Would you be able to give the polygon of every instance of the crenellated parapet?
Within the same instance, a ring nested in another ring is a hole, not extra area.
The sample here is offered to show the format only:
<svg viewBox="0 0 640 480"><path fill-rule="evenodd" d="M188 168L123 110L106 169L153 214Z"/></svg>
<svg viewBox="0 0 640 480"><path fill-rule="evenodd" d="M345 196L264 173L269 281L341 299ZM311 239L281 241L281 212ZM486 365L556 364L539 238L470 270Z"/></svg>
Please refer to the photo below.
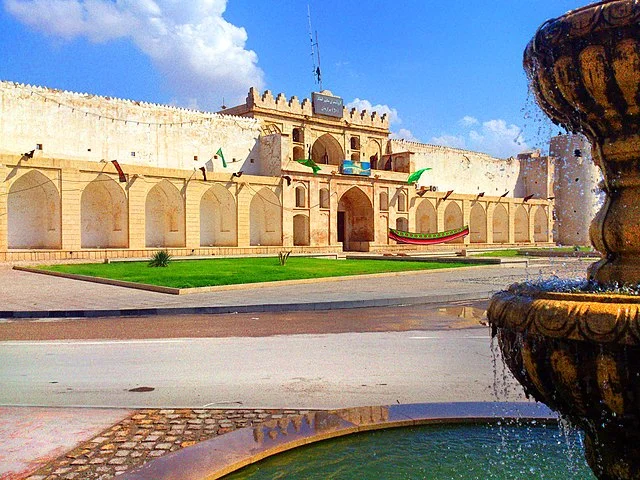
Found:
<svg viewBox="0 0 640 480"><path fill-rule="evenodd" d="M266 90L261 94L253 87L251 87L247 96L246 106L249 110L256 109L270 110L289 115L310 117L314 115L311 99L305 98L301 101L294 95L288 99L282 92L275 96L270 90ZM371 112L351 108L343 107L343 113L342 120L349 125L383 129L389 130L389 116L387 113L380 115L377 111ZM331 92L324 92L324 94L331 95Z"/></svg>

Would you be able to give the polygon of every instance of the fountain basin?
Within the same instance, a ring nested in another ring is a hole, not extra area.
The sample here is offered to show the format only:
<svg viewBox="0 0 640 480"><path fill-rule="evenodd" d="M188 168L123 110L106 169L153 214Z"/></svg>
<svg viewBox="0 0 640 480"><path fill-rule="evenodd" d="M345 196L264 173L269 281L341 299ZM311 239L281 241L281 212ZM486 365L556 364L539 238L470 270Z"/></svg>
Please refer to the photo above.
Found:
<svg viewBox="0 0 640 480"><path fill-rule="evenodd" d="M460 402L458 403L402 404L371 407L359 407L330 411L317 411L306 414L271 420L260 425L237 430L169 454L147 463L138 469L120 476L124 480L199 480L220 478L243 467L279 453L316 442L357 433L400 427L413 427L421 425L494 424L516 421L556 422L557 417L543 405L532 403L508 403ZM499 436L497 429L494 435Z"/></svg>
<svg viewBox="0 0 640 480"><path fill-rule="evenodd" d="M528 395L557 411L585 431L586 460L600 479L617 479L640 478L640 297L628 295L553 292L527 284L513 286L493 296L487 315L507 365Z"/></svg>

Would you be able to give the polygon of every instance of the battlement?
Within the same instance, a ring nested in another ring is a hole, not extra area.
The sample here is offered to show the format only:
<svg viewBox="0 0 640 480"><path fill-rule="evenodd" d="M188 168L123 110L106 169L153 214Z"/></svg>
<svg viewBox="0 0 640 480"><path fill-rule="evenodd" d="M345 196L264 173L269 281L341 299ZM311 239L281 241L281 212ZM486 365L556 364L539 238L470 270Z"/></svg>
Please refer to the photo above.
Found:
<svg viewBox="0 0 640 480"><path fill-rule="evenodd" d="M261 95L254 87L251 87L247 96L246 105L249 109L257 108L275 111L293 115L300 115L309 117L313 116L313 109L311 100L305 97L301 102L296 96L292 96L288 100L285 94L281 93L274 97L273 93L269 90L264 91ZM341 120L346 122L351 125L385 129L389 129L389 114L380 115L376 112L369 112L365 110L360 111L355 108L349 109L343 106L343 116Z"/></svg>
<svg viewBox="0 0 640 480"><path fill-rule="evenodd" d="M401 139L391 139L390 141L391 153L401 152L409 150L409 151L425 153L442 153L449 154L472 155L477 158L485 160L503 160L487 154L459 148L432 144L429 144ZM509 161L514 159L505 159Z"/></svg>
<svg viewBox="0 0 640 480"><path fill-rule="evenodd" d="M55 105L64 110L71 110L89 115L121 122L144 123L160 125L185 124L191 124L208 120L220 121L226 123L241 124L246 127L252 128L257 124L256 120L230 115L149 102L103 96L87 93L76 92L7 81L0 81L0 93L8 102L9 96L23 99L30 98L31 102Z"/></svg>

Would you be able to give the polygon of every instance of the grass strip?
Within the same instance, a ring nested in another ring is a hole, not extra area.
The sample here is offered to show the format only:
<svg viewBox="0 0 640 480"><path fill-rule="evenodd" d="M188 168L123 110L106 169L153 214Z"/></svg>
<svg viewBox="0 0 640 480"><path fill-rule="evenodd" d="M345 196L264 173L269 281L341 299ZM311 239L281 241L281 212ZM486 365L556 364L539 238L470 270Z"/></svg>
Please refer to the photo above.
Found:
<svg viewBox="0 0 640 480"><path fill-rule="evenodd" d="M43 266L37 267L44 270L83 275L177 288L187 288L317 278L408 271L463 267L469 267L468 263L450 263L371 260L340 260L297 257L289 258L285 266L280 265L277 257L262 257L258 258L242 258L199 260L173 260L168 267L158 268L149 267L146 262L114 262L107 264L76 264Z"/></svg>

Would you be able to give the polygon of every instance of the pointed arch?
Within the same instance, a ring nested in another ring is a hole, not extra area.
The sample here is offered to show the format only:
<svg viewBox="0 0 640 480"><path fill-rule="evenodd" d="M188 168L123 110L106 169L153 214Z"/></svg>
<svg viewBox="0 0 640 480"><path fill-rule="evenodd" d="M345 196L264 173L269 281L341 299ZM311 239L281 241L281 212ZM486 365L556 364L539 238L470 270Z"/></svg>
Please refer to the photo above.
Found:
<svg viewBox="0 0 640 480"><path fill-rule="evenodd" d="M515 242L520 243L529 243L529 217L528 213L523 205L519 205L516 209L514 217L514 238Z"/></svg>
<svg viewBox="0 0 640 480"><path fill-rule="evenodd" d="M282 210L280 201L274 192L265 187L254 194L250 204L250 245L257 246L282 245Z"/></svg>
<svg viewBox="0 0 640 480"><path fill-rule="evenodd" d="M338 236L338 241L343 242L343 250L369 251L369 242L374 241L374 228L373 209L372 202L364 191L357 187L352 187L343 194L338 203L338 224L337 228Z"/></svg>
<svg viewBox="0 0 640 480"><path fill-rule="evenodd" d="M509 220L506 208L501 204L497 204L493 211L492 229L493 231L493 243L505 244L509 242Z"/></svg>
<svg viewBox="0 0 640 480"><path fill-rule="evenodd" d="M340 165L345 158L344 152L339 142L331 134L327 133L320 137L313 143L312 150L312 158L315 163L320 164Z"/></svg>
<svg viewBox="0 0 640 480"><path fill-rule="evenodd" d="M237 222L236 203L232 194L225 188L221 185L215 184L203 194L200 203L200 246L237 246Z"/></svg>
<svg viewBox="0 0 640 480"><path fill-rule="evenodd" d="M416 210L415 218L416 232L421 233L437 233L437 214L435 208L429 199L422 199Z"/></svg>
<svg viewBox="0 0 640 480"><path fill-rule="evenodd" d="M541 206L537 206L534 217L534 242L549 242L548 216L545 208Z"/></svg>
<svg viewBox="0 0 640 480"><path fill-rule="evenodd" d="M153 187L147 194L145 206L145 243L147 247L185 247L185 213L184 200L178 189L170 182L165 179Z"/></svg>
<svg viewBox="0 0 640 480"><path fill-rule="evenodd" d="M483 207L480 203L476 203L471 209L470 216L470 243L487 243L487 218L486 213Z"/></svg>
<svg viewBox="0 0 640 480"><path fill-rule="evenodd" d="M84 188L81 198L81 248L128 248L128 206L126 194L120 185L106 174L100 174Z"/></svg>
<svg viewBox="0 0 640 480"><path fill-rule="evenodd" d="M444 213L444 230L450 230L460 228L464 226L463 214L461 209L457 202L451 201L447 206ZM465 239L459 238L448 242L451 243L463 243Z"/></svg>
<svg viewBox="0 0 640 480"><path fill-rule="evenodd" d="M61 249L61 201L58 189L53 181L37 170L31 170L18 178L9 188L7 204L8 249Z"/></svg>

